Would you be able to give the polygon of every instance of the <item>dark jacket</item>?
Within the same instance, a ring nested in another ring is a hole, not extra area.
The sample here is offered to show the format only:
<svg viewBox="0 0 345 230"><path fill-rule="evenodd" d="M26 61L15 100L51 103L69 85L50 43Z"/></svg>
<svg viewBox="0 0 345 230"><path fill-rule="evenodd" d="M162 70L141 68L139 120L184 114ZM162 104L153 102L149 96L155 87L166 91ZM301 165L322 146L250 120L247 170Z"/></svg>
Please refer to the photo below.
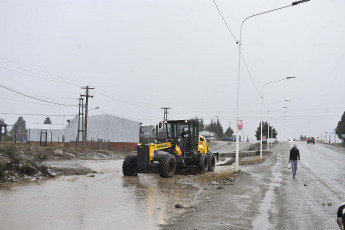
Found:
<svg viewBox="0 0 345 230"><path fill-rule="evenodd" d="M345 212L343 215L343 210L345 209L345 205L341 205L338 210L337 215L338 218L343 217L341 216L345 215Z"/></svg>
<svg viewBox="0 0 345 230"><path fill-rule="evenodd" d="M293 147L290 151L290 155L289 160L300 160L300 156L299 151L297 148L298 147Z"/></svg>

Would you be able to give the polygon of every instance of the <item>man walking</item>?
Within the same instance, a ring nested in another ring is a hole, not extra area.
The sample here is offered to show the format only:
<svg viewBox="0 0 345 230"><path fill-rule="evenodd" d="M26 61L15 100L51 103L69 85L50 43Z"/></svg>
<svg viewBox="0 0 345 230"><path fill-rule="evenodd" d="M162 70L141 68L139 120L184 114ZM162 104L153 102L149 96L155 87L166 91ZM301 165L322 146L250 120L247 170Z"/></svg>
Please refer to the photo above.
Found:
<svg viewBox="0 0 345 230"><path fill-rule="evenodd" d="M340 229L343 230L345 229L345 201L344 204L343 202L339 208L338 207L337 216L337 223Z"/></svg>
<svg viewBox="0 0 345 230"><path fill-rule="evenodd" d="M290 151L289 163L291 163L292 169L293 178L295 178L297 169L297 160L300 160L300 154L296 144L293 144L293 148Z"/></svg>

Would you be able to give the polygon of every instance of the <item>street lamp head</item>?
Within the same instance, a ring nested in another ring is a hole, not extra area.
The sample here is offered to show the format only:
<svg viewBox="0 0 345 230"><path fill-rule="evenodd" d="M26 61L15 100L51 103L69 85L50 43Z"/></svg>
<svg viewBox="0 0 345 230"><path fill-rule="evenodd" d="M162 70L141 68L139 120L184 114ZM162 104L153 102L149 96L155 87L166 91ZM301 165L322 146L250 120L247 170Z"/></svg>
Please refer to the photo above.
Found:
<svg viewBox="0 0 345 230"><path fill-rule="evenodd" d="M294 76L292 77L288 77L285 79L292 79L297 77Z"/></svg>
<svg viewBox="0 0 345 230"><path fill-rule="evenodd" d="M287 100L283 100L286 101L292 101L288 99L285 99Z"/></svg>
<svg viewBox="0 0 345 230"><path fill-rule="evenodd" d="M285 107L283 108L287 108L289 107Z"/></svg>
<svg viewBox="0 0 345 230"><path fill-rule="evenodd" d="M299 5L297 4L304 3L309 1L311 0L302 0L298 1L292 2L292 6Z"/></svg>

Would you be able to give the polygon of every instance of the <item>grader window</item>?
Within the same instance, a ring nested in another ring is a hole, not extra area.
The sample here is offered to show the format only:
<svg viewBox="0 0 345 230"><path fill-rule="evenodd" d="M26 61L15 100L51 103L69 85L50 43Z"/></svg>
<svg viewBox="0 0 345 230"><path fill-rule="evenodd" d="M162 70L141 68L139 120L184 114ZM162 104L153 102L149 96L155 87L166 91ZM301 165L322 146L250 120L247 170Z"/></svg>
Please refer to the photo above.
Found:
<svg viewBox="0 0 345 230"><path fill-rule="evenodd" d="M175 124L172 124L168 123L167 126L167 136L169 139L172 138L176 138L177 136L176 128L177 128Z"/></svg>
<svg viewBox="0 0 345 230"><path fill-rule="evenodd" d="M189 124L181 124L179 128L180 132L180 136L183 138L188 138L190 135L190 131L188 125Z"/></svg>

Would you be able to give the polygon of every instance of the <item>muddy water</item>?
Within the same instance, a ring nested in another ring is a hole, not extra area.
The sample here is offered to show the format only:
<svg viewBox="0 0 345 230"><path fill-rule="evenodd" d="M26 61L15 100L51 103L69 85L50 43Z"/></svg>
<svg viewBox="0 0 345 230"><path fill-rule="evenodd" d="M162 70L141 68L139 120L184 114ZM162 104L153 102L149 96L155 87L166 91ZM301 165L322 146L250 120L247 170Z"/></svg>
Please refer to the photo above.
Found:
<svg viewBox="0 0 345 230"><path fill-rule="evenodd" d="M192 205L196 194L198 190L187 183L189 178L185 176L175 176L169 179L164 179L154 174L141 174L137 177L123 177L121 169L122 160L110 160L106 161L74 161L73 164L78 164L96 171L95 176L67 176L52 180L36 182L22 185L13 185L5 188L0 186L0 229L101 229L159 229L159 224L166 224L171 217L185 211L174 207L176 203L186 206Z"/></svg>

